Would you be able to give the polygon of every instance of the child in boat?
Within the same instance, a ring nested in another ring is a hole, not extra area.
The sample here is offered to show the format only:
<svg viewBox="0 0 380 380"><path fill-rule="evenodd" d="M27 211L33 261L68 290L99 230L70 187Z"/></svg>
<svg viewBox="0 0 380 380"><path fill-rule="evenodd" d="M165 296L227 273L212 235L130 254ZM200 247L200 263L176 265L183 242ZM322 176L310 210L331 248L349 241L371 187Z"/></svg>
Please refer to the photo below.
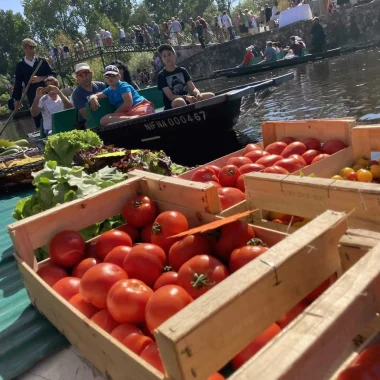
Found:
<svg viewBox="0 0 380 380"><path fill-rule="evenodd" d="M252 53L252 49L251 47L247 47L246 49L246 53L243 60L243 63L238 66L241 67L245 67L249 65L251 59L254 58L254 54Z"/></svg>
<svg viewBox="0 0 380 380"><path fill-rule="evenodd" d="M118 68L114 65L110 65L105 68L104 75L106 83L109 85L106 89L99 93L90 96L90 106L92 110L97 110L99 107L99 103L98 99L108 98L111 104L116 107L116 111L112 114L105 115L101 118L100 123L102 126L117 122L155 113L154 105L143 97L129 84L120 80L121 76Z"/></svg>
<svg viewBox="0 0 380 380"><path fill-rule="evenodd" d="M161 59L165 67L158 75L157 80L157 88L163 92L163 99L165 107L165 110L185 106L193 103L211 98L215 96L214 93L209 92L201 93L194 85L188 72L185 68L180 67L175 65L176 55L174 48L170 45L164 44L159 47L157 51L161 54Z"/></svg>

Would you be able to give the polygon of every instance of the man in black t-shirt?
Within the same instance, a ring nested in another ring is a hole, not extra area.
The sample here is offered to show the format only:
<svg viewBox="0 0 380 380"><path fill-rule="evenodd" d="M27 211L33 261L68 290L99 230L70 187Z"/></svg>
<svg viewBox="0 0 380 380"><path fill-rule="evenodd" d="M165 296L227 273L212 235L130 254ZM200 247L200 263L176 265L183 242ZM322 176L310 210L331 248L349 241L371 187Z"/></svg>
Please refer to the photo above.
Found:
<svg viewBox="0 0 380 380"><path fill-rule="evenodd" d="M183 106L214 97L215 96L212 92L202 93L197 89L192 81L190 76L186 69L181 67L176 66L175 62L176 60L176 54L174 48L170 45L160 45L157 51L161 54L161 59L165 67L158 75L157 82L158 89L163 92L163 99L166 110Z"/></svg>

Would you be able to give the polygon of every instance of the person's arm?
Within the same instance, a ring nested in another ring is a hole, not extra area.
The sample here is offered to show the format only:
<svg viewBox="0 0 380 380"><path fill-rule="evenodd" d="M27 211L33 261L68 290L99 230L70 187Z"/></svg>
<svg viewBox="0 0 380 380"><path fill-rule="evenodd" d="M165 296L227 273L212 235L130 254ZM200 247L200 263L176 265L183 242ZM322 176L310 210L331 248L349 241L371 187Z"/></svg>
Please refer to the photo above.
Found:
<svg viewBox="0 0 380 380"><path fill-rule="evenodd" d="M106 94L105 94L102 92L99 93L91 95L89 99L90 103L90 105L91 109L95 111L96 110L100 107L98 99L103 99L107 98Z"/></svg>
<svg viewBox="0 0 380 380"><path fill-rule="evenodd" d="M188 89L188 92L193 95L196 99L198 101L204 100L201 93L199 89L197 89L192 81L193 80L188 80L186 84Z"/></svg>
<svg viewBox="0 0 380 380"><path fill-rule="evenodd" d="M177 95L173 94L173 93L169 87L164 87L166 88L162 88L162 90L170 101L172 101L178 98L182 98L190 103L194 103L196 99L195 98L194 96L186 95Z"/></svg>
<svg viewBox="0 0 380 380"><path fill-rule="evenodd" d="M132 93L130 92L126 92L122 95L123 103L115 112L116 113L125 113L129 111L132 107L133 103L132 97Z"/></svg>
<svg viewBox="0 0 380 380"><path fill-rule="evenodd" d="M40 114L42 106L41 108L39 107L40 101L40 100L43 95L42 91L43 89L42 87L38 87L36 91L36 93L31 109L30 109L32 118L33 117L37 117Z"/></svg>
<svg viewBox="0 0 380 380"><path fill-rule="evenodd" d="M59 88L53 85L50 85L46 87L52 92L57 94L61 99L64 105L65 109L68 109L73 108L73 105L69 100L62 92Z"/></svg>

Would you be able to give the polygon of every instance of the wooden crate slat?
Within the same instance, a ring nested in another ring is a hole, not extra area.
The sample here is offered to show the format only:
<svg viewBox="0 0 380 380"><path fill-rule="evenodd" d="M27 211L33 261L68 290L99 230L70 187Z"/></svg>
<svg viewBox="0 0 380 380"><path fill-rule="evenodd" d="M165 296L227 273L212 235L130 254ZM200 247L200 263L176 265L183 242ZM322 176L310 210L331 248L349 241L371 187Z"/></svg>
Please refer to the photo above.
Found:
<svg viewBox="0 0 380 380"><path fill-rule="evenodd" d="M212 372L221 368L251 340L284 314L327 278L341 268L337 247L338 241L347 228L345 214L328 211L308 224L307 228L299 230L264 253L259 260L252 261L167 321L157 329L155 334L169 377L174 379L205 378ZM275 273L271 264L278 268ZM277 284L276 273L281 283ZM191 352L190 356L185 352Z"/></svg>
<svg viewBox="0 0 380 380"><path fill-rule="evenodd" d="M352 142L354 157L355 159L363 156L367 157L371 157L371 152L380 152L380 125L368 125L364 126L358 126L352 129Z"/></svg>
<svg viewBox="0 0 380 380"><path fill-rule="evenodd" d="M380 309L380 273L378 264L380 260L380 245L377 245L360 260L331 287L310 306L294 321L246 364L243 371L238 371L230 377L230 380L241 379L245 380L258 379L277 379L288 380L300 379L317 380L324 379L327 372L334 363L337 354L347 346L359 330L372 320Z"/></svg>

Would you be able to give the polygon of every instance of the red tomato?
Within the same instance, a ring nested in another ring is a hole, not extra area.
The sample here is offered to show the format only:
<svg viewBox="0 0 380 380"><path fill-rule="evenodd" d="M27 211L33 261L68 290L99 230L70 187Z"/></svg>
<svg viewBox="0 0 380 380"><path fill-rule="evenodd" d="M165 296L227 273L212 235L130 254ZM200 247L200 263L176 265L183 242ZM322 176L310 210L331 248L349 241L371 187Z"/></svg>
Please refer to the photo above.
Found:
<svg viewBox="0 0 380 380"><path fill-rule="evenodd" d="M298 141L291 143L285 148L281 154L284 158L287 158L294 154L298 154L301 155L306 152L307 148L306 148L305 144L302 143Z"/></svg>
<svg viewBox="0 0 380 380"><path fill-rule="evenodd" d="M222 188L222 187L218 182L212 181L209 181L205 182L205 183L213 185L217 187L218 188Z"/></svg>
<svg viewBox="0 0 380 380"><path fill-rule="evenodd" d="M193 235L189 235L183 238L177 242L170 248L168 257L169 265L177 272L184 263L193 257L200 254L205 254L209 255L212 254L212 248L211 243L204 235L200 234Z"/></svg>
<svg viewBox="0 0 380 380"><path fill-rule="evenodd" d="M69 302L78 310L82 313L88 318L90 318L96 313L100 310L91 304L84 301L83 297L78 293L79 294L77 294L70 298Z"/></svg>
<svg viewBox="0 0 380 380"><path fill-rule="evenodd" d="M108 292L107 299L107 307L109 312L116 321L120 323L132 323L137 324L145 322L145 308L147 303L154 291L141 281L134 279L127 279L125 280L121 280L115 283Z"/></svg>
<svg viewBox="0 0 380 380"><path fill-rule="evenodd" d="M250 152L249 151L246 155L245 153L245 157L249 158L252 162L252 163L256 163L257 160L265 156L269 155L269 153L265 151L261 150L255 150Z"/></svg>
<svg viewBox="0 0 380 380"><path fill-rule="evenodd" d="M52 288L59 294L68 301L75 295L79 293L79 288L81 280L79 278L73 277L65 277L55 283Z"/></svg>
<svg viewBox="0 0 380 380"><path fill-rule="evenodd" d="M247 154L249 152L256 150L262 150L262 148L256 144L250 143L252 144L247 144L243 151L243 155Z"/></svg>
<svg viewBox="0 0 380 380"><path fill-rule="evenodd" d="M97 258L96 251L96 241L94 241L92 242L87 244L85 248L85 252L84 257L87 258Z"/></svg>
<svg viewBox="0 0 380 380"><path fill-rule="evenodd" d="M104 309L105 310L101 310L92 316L91 319L94 323L107 332L110 333L120 324L114 320L108 310Z"/></svg>
<svg viewBox="0 0 380 380"><path fill-rule="evenodd" d="M371 160L369 163L368 167L369 165L369 167L373 165L380 165L380 163L379 162L375 160Z"/></svg>
<svg viewBox="0 0 380 380"><path fill-rule="evenodd" d="M119 341L119 342L123 343L124 339L129 335L133 333L138 333L136 334L144 335L142 331L136 326L134 324L128 323L123 323L118 326L114 329L112 330L111 335L113 337Z"/></svg>
<svg viewBox="0 0 380 380"><path fill-rule="evenodd" d="M236 204L245 200L245 196L243 192L240 190L236 188L230 187L225 187L221 189L218 189L218 192L222 210L224 210Z"/></svg>
<svg viewBox="0 0 380 380"><path fill-rule="evenodd" d="M212 256L206 255L199 255L192 258L182 265L178 273L178 284L187 291L194 300L208 291L223 280L228 277L229 273L226 267L217 259Z"/></svg>
<svg viewBox="0 0 380 380"><path fill-rule="evenodd" d="M281 142L285 142L287 145L297 141L294 137L286 136L288 137L284 137L279 140Z"/></svg>
<svg viewBox="0 0 380 380"><path fill-rule="evenodd" d="M279 141L280 142L275 142L271 144L268 145L265 149L265 151L272 155L281 155L281 154L286 147L287 145L287 143Z"/></svg>
<svg viewBox="0 0 380 380"><path fill-rule="evenodd" d="M294 154L289 157L290 158L295 158L304 166L306 166L307 165L305 159L301 156L298 154Z"/></svg>
<svg viewBox="0 0 380 380"><path fill-rule="evenodd" d="M115 283L120 280L127 279L128 277L125 271L117 265L110 263L100 263L89 269L83 276L80 282L80 293L86 302L88 302L101 309L105 308L107 305L106 301L108 292Z"/></svg>
<svg viewBox="0 0 380 380"><path fill-rule="evenodd" d="M327 141L322 145L321 152L326 154L331 155L347 147L347 145L341 141L339 140L331 140Z"/></svg>
<svg viewBox="0 0 380 380"><path fill-rule="evenodd" d="M314 150L307 150L302 156L308 166L309 165L312 163L313 159L319 155L320 155L320 151Z"/></svg>
<svg viewBox="0 0 380 380"><path fill-rule="evenodd" d="M57 233L49 243L49 254L52 262L63 267L72 268L83 259L84 255L85 246L85 242L82 237L78 232L74 231L67 230Z"/></svg>
<svg viewBox="0 0 380 380"><path fill-rule="evenodd" d="M312 164L313 164L326 158L330 156L327 154L320 154L318 155L312 160Z"/></svg>
<svg viewBox="0 0 380 380"><path fill-rule="evenodd" d="M299 303L289 311L277 321L276 322L277 325L282 329L286 327L289 324L308 307L308 303L300 301L302 302Z"/></svg>
<svg viewBox="0 0 380 380"><path fill-rule="evenodd" d="M123 264L126 257L130 252L133 248L129 246L119 246L112 249L105 258L104 262L112 263L119 266L119 267L123 268Z"/></svg>
<svg viewBox="0 0 380 380"><path fill-rule="evenodd" d="M241 174L246 174L252 172L260 172L265 169L263 165L258 165L257 163L253 164L253 163L251 164L247 164L240 167L239 170Z"/></svg>
<svg viewBox="0 0 380 380"><path fill-rule="evenodd" d="M103 260L112 249L118 246L132 246L132 240L128 234L124 232L116 230L112 230L103 233L99 237L96 242L96 247L97 257Z"/></svg>
<svg viewBox="0 0 380 380"><path fill-rule="evenodd" d="M122 215L125 221L129 224L138 228L141 228L152 222L156 216L156 207L153 201L147 196L139 195L129 200L124 206L122 210Z"/></svg>
<svg viewBox="0 0 380 380"><path fill-rule="evenodd" d="M281 331L281 330L277 324L272 324L250 343L240 352L231 360L232 367L235 369L239 368L259 351L263 347Z"/></svg>
<svg viewBox="0 0 380 380"><path fill-rule="evenodd" d="M242 156L238 156L240 157L232 157L228 159L227 164L228 165L233 165L239 168L244 165L249 164L253 163L252 162L249 158Z"/></svg>
<svg viewBox="0 0 380 380"><path fill-rule="evenodd" d="M214 252L217 256L223 260L227 261L234 249L242 247L246 245L248 241L255 237L254 229L247 223L240 220L238 220L223 226L219 229L217 241L214 242Z"/></svg>
<svg viewBox="0 0 380 380"><path fill-rule="evenodd" d="M168 319L193 301L192 297L181 287L176 285L166 285L155 291L148 301L145 311L145 318L147 326L152 333L159 326Z"/></svg>
<svg viewBox="0 0 380 380"><path fill-rule="evenodd" d="M232 253L229 259L229 268L232 273L236 271L242 267L268 250L268 248L262 245L262 241L258 239L253 239L247 243L253 242L250 244L248 244L240 248L235 249Z"/></svg>
<svg viewBox="0 0 380 380"><path fill-rule="evenodd" d="M364 365L368 366L369 365L373 365L373 363L377 363L378 367L380 364L380 360L379 362L380 354L380 344L376 344L374 345L369 347L362 351L352 364L353 365Z"/></svg>
<svg viewBox="0 0 380 380"><path fill-rule="evenodd" d="M159 352L157 344L153 342L143 349L144 350L140 353L140 357L146 361L160 372L165 373L161 358Z"/></svg>
<svg viewBox="0 0 380 380"><path fill-rule="evenodd" d="M173 271L168 271L170 272L163 273L157 280L154 285L153 290L155 291L161 287L167 285L178 285L178 273Z"/></svg>
<svg viewBox="0 0 380 380"><path fill-rule="evenodd" d="M335 282L337 278L337 274L334 274L327 279L327 280L322 283L315 289L310 293L303 299L304 302L311 303L316 299Z"/></svg>
<svg viewBox="0 0 380 380"><path fill-rule="evenodd" d="M245 193L245 188L244 175L242 175L244 174L240 175L238 179L236 184L236 188L240 190L241 192Z"/></svg>
<svg viewBox="0 0 380 380"><path fill-rule="evenodd" d="M358 181L358 173L356 172L353 172L349 173L346 177L347 180L352 181Z"/></svg>
<svg viewBox="0 0 380 380"><path fill-rule="evenodd" d="M289 172L290 173L292 173L303 168L302 164L295 158L294 157L292 158L288 157L290 158L284 158L284 159L277 162L276 161L276 166L279 166L283 168Z"/></svg>
<svg viewBox="0 0 380 380"><path fill-rule="evenodd" d="M164 250L160 247L158 245L146 243L142 243L134 246L126 257L123 263L123 268L127 273L129 278L133 278L142 281L151 288L163 272L166 261L166 256Z"/></svg>
<svg viewBox="0 0 380 380"><path fill-rule="evenodd" d="M123 225L116 228L116 229L126 233L131 237L132 241L132 243L135 243L139 238L139 232L137 228L130 224L125 224Z"/></svg>
<svg viewBox="0 0 380 380"><path fill-rule="evenodd" d="M100 260L96 258L86 258L79 263L73 268L72 275L75 277L82 278L84 274L87 270L100 263Z"/></svg>
<svg viewBox="0 0 380 380"><path fill-rule="evenodd" d="M220 374L221 373L216 372L214 373L207 378L207 380L225 380L225 377Z"/></svg>
<svg viewBox="0 0 380 380"><path fill-rule="evenodd" d="M195 172L192 176L191 179L192 181L203 182L212 181L216 181L217 183L218 179L216 175L215 176L215 172L212 168L208 167L209 168L205 167L197 170Z"/></svg>
<svg viewBox="0 0 380 380"><path fill-rule="evenodd" d="M261 158L256 161L256 164L262 165L265 167L269 167L275 165L277 161L279 161L283 159L283 157L279 155L271 154Z"/></svg>
<svg viewBox="0 0 380 380"><path fill-rule="evenodd" d="M377 380L380 378L375 373L370 370L365 366L358 365L354 365L348 367L338 375L337 380Z"/></svg>
<svg viewBox="0 0 380 380"><path fill-rule="evenodd" d="M151 243L151 233L153 225L153 223L150 223L141 230L141 241L144 243Z"/></svg>
<svg viewBox="0 0 380 380"><path fill-rule="evenodd" d="M211 165L213 164L209 165L206 165L205 168L210 168L214 170L216 176L218 177L219 173L220 173L221 169L219 166L215 165Z"/></svg>
<svg viewBox="0 0 380 380"><path fill-rule="evenodd" d="M153 340L149 337L145 335L142 335L138 333L131 333L124 339L123 344L129 349L133 352L138 355L140 355L143 350L151 344L153 343Z"/></svg>
<svg viewBox="0 0 380 380"><path fill-rule="evenodd" d="M319 151L321 148L321 144L320 140L319 140L315 138L307 138L303 140L302 139L302 143L306 146L307 150L315 150Z"/></svg>
<svg viewBox="0 0 380 380"><path fill-rule="evenodd" d="M220 185L224 187L235 187L237 179L240 175L240 171L239 170L236 166L232 165L227 165L222 168L218 178Z"/></svg>
<svg viewBox="0 0 380 380"><path fill-rule="evenodd" d="M151 242L159 246L168 254L170 247L179 239L172 238L168 239L168 237L187 231L189 229L187 220L185 216L179 212L175 211L167 211L158 215L153 224L151 238Z"/></svg>
<svg viewBox="0 0 380 380"><path fill-rule="evenodd" d="M45 264L41 265L38 270L37 273L48 285L52 286L58 281L63 278L68 277L69 275L65 269L49 261Z"/></svg>
<svg viewBox="0 0 380 380"><path fill-rule="evenodd" d="M265 168L264 173L281 174L287 174L289 173L285 168L275 165L270 167Z"/></svg>

